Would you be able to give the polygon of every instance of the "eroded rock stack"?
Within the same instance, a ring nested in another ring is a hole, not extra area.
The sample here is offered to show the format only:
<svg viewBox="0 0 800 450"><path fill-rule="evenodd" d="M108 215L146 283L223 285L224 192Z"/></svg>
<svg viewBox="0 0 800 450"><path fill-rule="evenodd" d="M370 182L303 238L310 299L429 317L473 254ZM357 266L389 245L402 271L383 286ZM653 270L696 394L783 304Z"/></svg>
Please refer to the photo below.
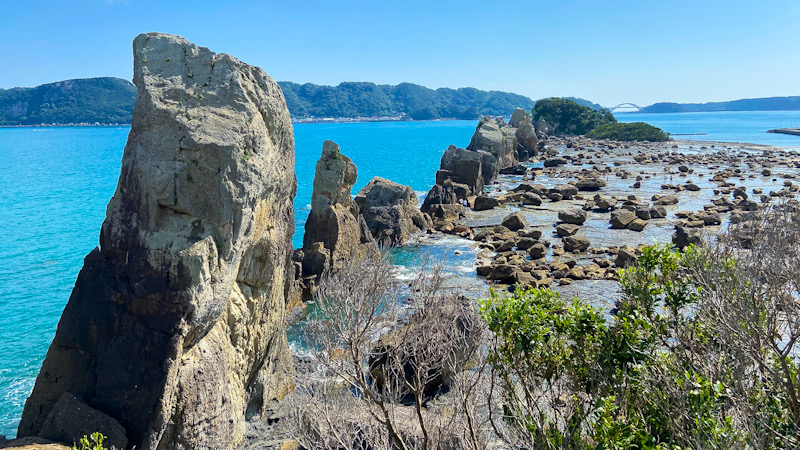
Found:
<svg viewBox="0 0 800 450"><path fill-rule="evenodd" d="M98 416L120 424L125 431L127 443L117 439L106 444L139 449L196 448L233 448L244 438L246 417L258 415L269 401L283 397L292 386L294 371L284 326L294 219L292 201L296 190L293 129L281 89L262 69L248 65L226 54L216 54L176 36L152 33L139 35L134 41L134 80L138 93L117 189L108 206L100 237L100 247L88 253L56 333L18 427L20 437L43 434L43 425L60 417L72 422L73 429L105 432ZM86 413L59 410L58 404L84 404Z"/></svg>
<svg viewBox="0 0 800 450"><path fill-rule="evenodd" d="M422 211L431 214L435 219L443 209L435 205L462 204L473 205L476 199L480 197L485 185L493 182L500 173L524 175L528 170L518 163L537 154L538 142L530 117L524 110L518 108L513 114L509 123L484 117L479 122L469 144L466 149L451 145L442 156L439 170L436 175L436 183L429 193L422 207ZM442 225L448 225L449 221L438 221Z"/></svg>
<svg viewBox="0 0 800 450"><path fill-rule="evenodd" d="M312 208L305 226L303 250L304 256L302 268L304 277L321 275L327 269L337 270L352 260L377 257L379 253L378 246L356 204L351 198L351 190L357 179L357 168L350 158L342 154L339 147L335 142L326 140L323 145L322 154L316 165L312 197Z"/></svg>
<svg viewBox="0 0 800 450"><path fill-rule="evenodd" d="M411 234L432 227L432 222L429 216L421 212L418 208L418 201L416 195L411 187L398 184L384 178L374 177L365 187L361 189L355 198L357 204L372 235L379 243L387 245L400 245L406 242Z"/></svg>

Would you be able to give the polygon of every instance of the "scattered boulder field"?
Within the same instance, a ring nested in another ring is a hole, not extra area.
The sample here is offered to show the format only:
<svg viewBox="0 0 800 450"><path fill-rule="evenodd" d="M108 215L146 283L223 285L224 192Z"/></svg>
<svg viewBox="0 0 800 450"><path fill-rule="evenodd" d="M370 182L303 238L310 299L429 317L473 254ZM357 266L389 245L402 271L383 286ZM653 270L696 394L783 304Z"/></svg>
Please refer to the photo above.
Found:
<svg viewBox="0 0 800 450"><path fill-rule="evenodd" d="M680 249L713 236L729 223L748 222L751 213L777 200L795 202L800 188L795 180L800 161L798 152L768 146L680 141L658 142L623 142L547 135L548 125L534 126L527 112L517 108L510 120L482 118L466 149L451 145L443 154L435 183L417 211L412 189L380 178L373 179L355 198L356 209L365 220L370 235L361 240L374 240L384 245L434 241L446 234L463 239L464 246L476 252L475 273L496 289L510 289L517 285L554 288L570 294L585 283L582 295L592 297L592 282L610 282L604 289L616 289L617 270L635 263L642 247L666 241ZM305 299L313 292L313 280L305 279Z"/></svg>
<svg viewBox="0 0 800 450"><path fill-rule="evenodd" d="M737 223L750 220L750 214L775 201L797 202L798 188L796 169L800 167L800 153L775 147L743 144L680 141L658 142L622 142L574 137L553 137L539 131L537 135L537 148L507 166L523 166L525 171L499 169L495 178L483 178L483 190L465 189L461 179L439 175L425 203L427 212L457 207L459 212L433 220L435 230L471 240L477 248L476 275L483 277L496 289L509 289L516 285L553 288L568 293L576 292L573 286L584 283L591 298L591 282L616 280L618 269L634 263L643 246L665 242L680 248L711 238L729 223ZM497 121L500 131L512 125ZM514 116L524 115L519 109Z"/></svg>

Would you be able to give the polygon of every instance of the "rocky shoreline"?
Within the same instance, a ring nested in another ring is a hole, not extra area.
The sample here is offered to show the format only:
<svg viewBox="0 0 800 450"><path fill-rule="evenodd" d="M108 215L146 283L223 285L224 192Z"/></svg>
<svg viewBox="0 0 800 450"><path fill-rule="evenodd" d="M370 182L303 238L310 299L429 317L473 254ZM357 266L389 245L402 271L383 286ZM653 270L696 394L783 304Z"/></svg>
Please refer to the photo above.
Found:
<svg viewBox="0 0 800 450"><path fill-rule="evenodd" d="M19 438L72 442L97 430L107 436L107 443L120 448L262 448L281 444L270 428L281 416L281 401L314 369L291 353L286 333L287 312L312 298L324 273L381 257L380 247L398 249L453 239L452 254L467 253L471 278L480 281L475 296L487 288L549 287L600 305L618 289L617 270L635 262L642 246L668 241L680 248L712 235L731 222L750 224L750 214L775 201L797 202L800 153L776 148L679 142L629 143L549 136L549 125L517 109L509 120L481 118L467 147L450 146L443 154L435 183L420 206L412 189L376 176L355 196L351 195L359 170L334 141L325 141L316 169L311 209L301 249L290 248L294 224L294 133L285 100L278 85L261 69L170 35L149 32L134 40L134 78L138 95L117 189L108 206L98 247L88 254L19 424ZM451 311L455 322L475 305L467 298Z"/></svg>
<svg viewBox="0 0 800 450"><path fill-rule="evenodd" d="M592 292L587 287L603 280L616 280L616 270L633 262L643 246L667 241L680 248L697 241L704 235L712 236L728 223L746 220L748 213L776 200L794 201L799 192L794 169L800 166L800 155L797 151L761 145L710 142L676 141L661 143L633 143L589 140L581 137L560 138L540 135L540 154L523 163L526 169L524 175L502 175L479 196L468 198L464 216L447 223L437 222L438 230L474 241L473 245L480 249L476 263L477 274L486 278L494 289L507 289L518 283L527 286L550 286L567 294ZM614 289L613 285L604 284L603 289Z"/></svg>
<svg viewBox="0 0 800 450"><path fill-rule="evenodd" d="M429 215L432 227L409 237L408 243L425 246L441 241L445 235L462 240L451 246L453 252L475 254L473 274L495 290L511 289L516 285L553 288L567 295L579 294L586 301L602 304L617 291L617 270L633 263L643 247L663 242L682 248L707 236L712 237L731 222L747 220L748 214L774 201L796 201L798 190L795 171L800 165L800 152L766 145L694 141L644 142L623 142L547 135L547 123L531 127L527 143L521 144L520 123L525 131L531 120L525 111L517 110L509 123L485 119L479 123L467 149L452 146L444 152L435 184L421 204L422 213ZM480 289L472 289L480 297Z"/></svg>
<svg viewBox="0 0 800 450"><path fill-rule="evenodd" d="M795 201L799 190L794 169L800 167L800 152L766 145L694 141L626 142L549 135L547 123L533 124L528 113L518 108L507 123L502 119L481 119L467 148L451 145L443 154L435 184L416 210L411 189L376 177L350 202L356 170L352 165L352 177L317 190L329 176L317 169L314 198L337 198L335 207L350 211L337 219L308 220L304 247L294 252L296 296L291 305L297 308L314 294L314 285L323 271L357 255L375 254L374 242L389 246L431 246L448 236L457 240L449 248L453 254L474 254L473 274L451 284L464 286L463 279L478 278L470 285L473 298L487 295L489 286L498 291L522 287L550 287L568 296L577 295L589 302L604 306L617 290L617 270L634 263L644 246L667 242L680 249L715 234L732 222L748 221L749 214L774 201ZM366 193L376 184L396 194L379 196L365 204ZM302 314L295 308L292 320L301 320ZM324 148L320 163L331 158ZM373 250L358 250L371 245ZM405 193L401 204L399 191Z"/></svg>
<svg viewBox="0 0 800 450"><path fill-rule="evenodd" d="M619 291L618 269L634 264L643 246L666 242L679 248L719 233L729 223L749 220L749 214L776 200L796 202L798 191L795 169L800 167L800 152L762 145L687 141L640 143L590 140L583 137L555 137L539 131L522 156L519 141L508 138L516 135L521 120L531 120L519 109L514 125L486 120L480 122L468 148L449 147L443 155L436 182L420 206L432 225L394 244L421 247L452 239L454 243L447 247L452 254L474 254L472 274L453 279L451 285L463 290L464 280L474 279L472 298L487 296L489 288L499 291L522 287L549 287L567 297L575 296L612 314L613 300ZM280 407L270 420L250 422L246 441L241 448L260 448L268 441L277 448L281 440L275 438L271 423L280 420ZM311 377L316 368L313 360L295 354L298 373Z"/></svg>

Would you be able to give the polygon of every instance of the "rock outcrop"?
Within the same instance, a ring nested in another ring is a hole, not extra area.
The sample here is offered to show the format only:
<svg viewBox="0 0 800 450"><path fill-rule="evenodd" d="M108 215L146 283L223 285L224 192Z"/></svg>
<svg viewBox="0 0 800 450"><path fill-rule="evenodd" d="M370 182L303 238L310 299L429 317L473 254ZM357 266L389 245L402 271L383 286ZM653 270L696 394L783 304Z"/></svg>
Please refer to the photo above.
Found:
<svg viewBox="0 0 800 450"><path fill-rule="evenodd" d="M485 117L479 121L467 150L478 152L482 151L491 155L496 161L495 165L497 171L517 164L516 155L516 151L517 143L515 135L516 130L512 127L508 126L500 126L497 122Z"/></svg>
<svg viewBox="0 0 800 450"><path fill-rule="evenodd" d="M450 145L443 155L440 164L440 170L437 174L437 182L445 179L450 178L452 182L464 184L470 187L474 193L480 192L483 188L484 184L489 183L497 177L500 169L495 158L490 153L481 151L481 152L468 150Z"/></svg>
<svg viewBox="0 0 800 450"><path fill-rule="evenodd" d="M293 387L294 371L284 326L286 294L291 280L291 238L295 227L292 202L295 192L293 127L280 87L262 69L245 64L226 54L216 54L176 36L149 32L134 39L134 80L138 93L117 189L107 208L100 235L100 247L88 253L19 424L19 436L37 435L62 397L86 406L70 422L90 421L102 414L119 422L126 432L129 447L144 449L234 448L244 437L246 417L257 416L268 402L282 397Z"/></svg>
<svg viewBox="0 0 800 450"><path fill-rule="evenodd" d="M355 200L373 237L381 244L392 245L400 245L407 241L411 234L432 227L432 222L429 216L421 212L418 208L418 201L416 195L411 187L402 185L380 177L374 177L356 196Z"/></svg>
<svg viewBox="0 0 800 450"><path fill-rule="evenodd" d="M528 169L518 163L537 153L538 143L529 115L519 107L514 113L509 123L505 124L502 120L494 121L487 117L482 118L479 122L469 144L466 149L451 144L442 156L439 170L436 175L436 184L430 191L422 207L422 211L430 213L432 206L442 204L471 203L468 198L480 196L485 185L493 182L500 173L524 175Z"/></svg>
<svg viewBox="0 0 800 450"><path fill-rule="evenodd" d="M314 250L318 253L327 252L328 257L327 266L334 270L340 269L351 260L377 257L379 253L377 244L351 195L351 190L357 179L357 167L349 158L341 153L338 145L332 141L326 140L323 144L322 154L316 165L312 197L312 207L305 228L303 249L307 256ZM303 263L303 276L321 275L318 264L311 265ZM322 247L314 246L321 242Z"/></svg>
<svg viewBox="0 0 800 450"><path fill-rule="evenodd" d="M515 136L517 143L516 156L519 161L525 161L537 155L539 142L538 141L535 128L532 123L530 115L521 108L517 108L514 112L509 122L509 126L516 128L515 132Z"/></svg>

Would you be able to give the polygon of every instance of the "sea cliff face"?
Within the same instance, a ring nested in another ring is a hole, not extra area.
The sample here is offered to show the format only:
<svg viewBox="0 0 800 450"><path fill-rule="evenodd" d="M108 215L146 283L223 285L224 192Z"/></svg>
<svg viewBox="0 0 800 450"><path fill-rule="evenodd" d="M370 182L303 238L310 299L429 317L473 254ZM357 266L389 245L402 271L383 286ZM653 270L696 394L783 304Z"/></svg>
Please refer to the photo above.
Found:
<svg viewBox="0 0 800 450"><path fill-rule="evenodd" d="M244 437L246 417L258 415L268 401L282 397L291 387L294 371L285 333L285 302L290 279L291 238L294 228L292 201L296 190L293 129L281 89L262 69L245 64L226 54L216 54L176 36L154 33L139 35L134 42L134 82L138 90L131 131L124 152L120 177L100 233L100 248L93 250L86 258L18 428L20 437L49 434L48 419L64 413L55 406L66 396L86 404L93 414L70 418L75 432L96 431L90 417L105 416L123 426L127 443L112 443L139 449L172 448L232 448Z"/></svg>

